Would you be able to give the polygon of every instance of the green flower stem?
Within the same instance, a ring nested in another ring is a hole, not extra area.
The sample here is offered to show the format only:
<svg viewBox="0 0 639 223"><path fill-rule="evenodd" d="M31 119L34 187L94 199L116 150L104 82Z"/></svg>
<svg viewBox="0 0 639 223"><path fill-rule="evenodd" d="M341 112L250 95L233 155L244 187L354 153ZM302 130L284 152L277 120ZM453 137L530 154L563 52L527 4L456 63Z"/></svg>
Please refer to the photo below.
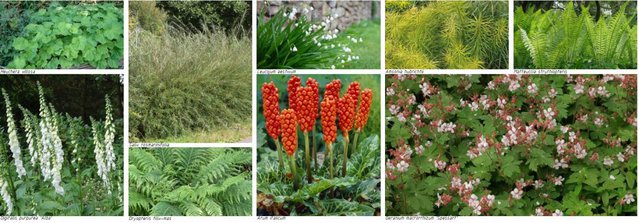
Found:
<svg viewBox="0 0 639 223"><path fill-rule="evenodd" d="M351 149L351 154L354 154L357 150L358 137L360 132L355 132L353 142L352 151Z"/></svg>
<svg viewBox="0 0 639 223"><path fill-rule="evenodd" d="M333 148L332 143L330 143L327 145L328 149L328 155L330 160L329 173L330 178L332 178L334 177L333 162Z"/></svg>
<svg viewBox="0 0 639 223"><path fill-rule="evenodd" d="M8 177L7 178L9 188L13 201L16 215L15 213L14 216L21 216L20 206L17 204L17 200L16 189L14 185L13 179L12 175L13 175L9 167L5 168Z"/></svg>
<svg viewBox="0 0 639 223"><path fill-rule="evenodd" d="M290 158L290 166L292 175L293 185L294 190L298 190L299 188L299 183L296 174L297 170L296 169L295 154L294 154L288 158Z"/></svg>
<svg viewBox="0 0 639 223"><path fill-rule="evenodd" d="M312 135L311 134L312 146L312 158L314 165L314 170L316 171L318 169L317 156L317 151L315 137L315 126L313 126Z"/></svg>
<svg viewBox="0 0 639 223"><path fill-rule="evenodd" d="M312 178L313 180L311 169L311 159L309 145L309 141L308 132L304 132L305 144L305 161L306 169L307 181L309 184L312 183Z"/></svg>
<svg viewBox="0 0 639 223"><path fill-rule="evenodd" d="M348 134L347 132L344 136L344 142L343 140L344 146L344 159L342 165L342 176L345 177L346 175L346 170L348 159L348 151L349 139Z"/></svg>
<svg viewBox="0 0 639 223"><path fill-rule="evenodd" d="M275 139L276 148L278 153L278 158L280 170L284 170L283 152L282 149L281 145L279 141L279 139Z"/></svg>

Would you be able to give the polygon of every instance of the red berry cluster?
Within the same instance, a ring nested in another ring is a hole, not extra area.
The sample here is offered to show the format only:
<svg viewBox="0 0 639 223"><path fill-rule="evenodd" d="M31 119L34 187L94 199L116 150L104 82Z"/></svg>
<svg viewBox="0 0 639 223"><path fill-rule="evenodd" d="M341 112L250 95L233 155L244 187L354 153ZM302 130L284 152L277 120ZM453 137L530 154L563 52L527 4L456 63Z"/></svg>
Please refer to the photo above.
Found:
<svg viewBox="0 0 639 223"><path fill-rule="evenodd" d="M295 111L291 109L284 109L278 117L281 127L281 138L284 150L285 150L288 156L293 156L297 148L298 137L297 136L297 124Z"/></svg>
<svg viewBox="0 0 639 223"><path fill-rule="evenodd" d="M266 126L268 135L273 139L277 140L280 134L280 125L278 120L279 110L279 95L278 90L273 82L268 83L264 83L262 87L263 107L264 115L266 122Z"/></svg>

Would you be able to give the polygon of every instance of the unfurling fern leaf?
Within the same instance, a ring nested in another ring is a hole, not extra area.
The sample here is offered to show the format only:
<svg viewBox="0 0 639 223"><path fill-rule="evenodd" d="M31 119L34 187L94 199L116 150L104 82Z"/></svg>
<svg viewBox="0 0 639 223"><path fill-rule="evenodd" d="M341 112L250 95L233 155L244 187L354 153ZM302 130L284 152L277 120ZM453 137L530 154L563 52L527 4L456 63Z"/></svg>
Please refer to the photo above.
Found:
<svg viewBox="0 0 639 223"><path fill-rule="evenodd" d="M132 149L130 153L130 181L129 185L130 197L129 206L131 215L178 216L213 216L224 215L228 216L247 215L251 214L251 192L252 188L250 171L251 157L250 152L240 149L226 149L173 148L156 150L138 149Z"/></svg>

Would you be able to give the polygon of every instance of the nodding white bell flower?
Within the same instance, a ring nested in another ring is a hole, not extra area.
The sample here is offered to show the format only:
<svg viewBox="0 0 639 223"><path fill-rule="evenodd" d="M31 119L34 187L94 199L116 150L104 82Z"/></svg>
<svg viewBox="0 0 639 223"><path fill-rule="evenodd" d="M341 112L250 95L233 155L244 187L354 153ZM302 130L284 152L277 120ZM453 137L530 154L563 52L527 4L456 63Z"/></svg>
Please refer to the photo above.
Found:
<svg viewBox="0 0 639 223"><path fill-rule="evenodd" d="M295 47L297 46L292 46L294 47L290 50L293 52L297 52L299 50Z"/></svg>
<svg viewBox="0 0 639 223"><path fill-rule="evenodd" d="M39 123L41 135L40 143L42 144L40 154L40 159L41 171L45 181L51 179L52 186L55 188L56 193L64 196L64 188L60 185L61 181L61 175L60 173L64 159L64 152L62 148L62 142L58 134L58 121L55 116L56 112L52 105L48 105L45 100L43 90L40 84L38 82L38 86L40 97L40 121Z"/></svg>
<svg viewBox="0 0 639 223"><path fill-rule="evenodd" d="M22 109L24 114L24 119L23 119L26 136L28 145L28 150L31 157L30 161L33 166L36 166L38 160L39 152L36 148L37 145L36 136L34 133L35 130L31 120L30 114L29 116L26 111L23 107Z"/></svg>
<svg viewBox="0 0 639 223"><path fill-rule="evenodd" d="M92 120L92 131L94 147L94 150L98 176L102 179L104 187L107 189L108 194L112 194L111 189L109 174L110 170L115 170L116 166L115 162L116 158L114 151L113 144L115 137L115 125L113 122L112 111L112 107L107 95L105 99L106 103L106 115L104 125L105 130L104 137L104 141L101 140L99 131L98 126L96 122Z"/></svg>
<svg viewBox="0 0 639 223"><path fill-rule="evenodd" d="M113 145L115 137L115 124L113 123L112 108L110 101L106 96L106 107L105 130L105 134L104 138L105 144L106 160L107 158L106 166L108 170L115 170L116 166L115 162L116 158L114 151L114 147Z"/></svg>
<svg viewBox="0 0 639 223"><path fill-rule="evenodd" d="M6 205L6 214L7 216L11 215L13 207L13 205L11 197L7 189L8 183L4 181L4 179L0 177L0 194L2 197L2 199Z"/></svg>
<svg viewBox="0 0 639 223"><path fill-rule="evenodd" d="M26 171L23 165L21 155L21 151L17 135L17 131L11 108L11 103L9 99L8 95L4 89L2 89L2 93L5 101L6 112L8 128L9 138L9 147L12 153L17 174L19 178L26 175Z"/></svg>

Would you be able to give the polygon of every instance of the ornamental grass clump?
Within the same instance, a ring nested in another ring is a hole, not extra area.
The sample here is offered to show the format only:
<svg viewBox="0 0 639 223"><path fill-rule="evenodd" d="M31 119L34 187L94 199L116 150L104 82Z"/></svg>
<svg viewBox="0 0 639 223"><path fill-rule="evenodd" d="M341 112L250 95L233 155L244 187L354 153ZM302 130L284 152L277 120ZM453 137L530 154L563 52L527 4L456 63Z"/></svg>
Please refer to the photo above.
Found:
<svg viewBox="0 0 639 223"><path fill-rule="evenodd" d="M363 131L371 110L373 91L367 88L362 90L359 81L351 81L343 93L341 79L319 80L309 77L305 80L294 75L287 79L280 79L279 85L274 81L265 82L262 88L262 98L265 126L268 137L274 140L279 137L290 161L288 170L274 164L279 163L276 155L271 161L267 155L259 157L258 178L269 180L259 180L258 193L258 208L263 209L274 215L291 215L293 211L330 215L340 213L349 213L355 215L374 215L375 206L373 204L379 194L378 187L379 179L374 176L379 172L378 165L378 136ZM358 149L353 148L349 155L349 140L354 132L367 136L360 144L353 142L353 146L358 145ZM280 128L280 136L272 136L271 115L279 113L278 119ZM277 98L289 102L288 107L280 111L274 105ZM276 86L285 86L289 95L274 97L274 92L278 92ZM315 211L308 210L311 199L326 209ZM342 173L335 173L335 165L342 165ZM299 176L305 172L307 179L300 183ZM316 150L314 141L317 136L320 142ZM272 201L277 196L286 197L280 201ZM303 142L305 150L296 150ZM298 134L303 134L304 140L298 139ZM291 177L283 177L288 171ZM298 171L298 165L304 168ZM320 130L316 135L315 128ZM275 142L276 151L279 145ZM269 146L268 142L263 146Z"/></svg>

